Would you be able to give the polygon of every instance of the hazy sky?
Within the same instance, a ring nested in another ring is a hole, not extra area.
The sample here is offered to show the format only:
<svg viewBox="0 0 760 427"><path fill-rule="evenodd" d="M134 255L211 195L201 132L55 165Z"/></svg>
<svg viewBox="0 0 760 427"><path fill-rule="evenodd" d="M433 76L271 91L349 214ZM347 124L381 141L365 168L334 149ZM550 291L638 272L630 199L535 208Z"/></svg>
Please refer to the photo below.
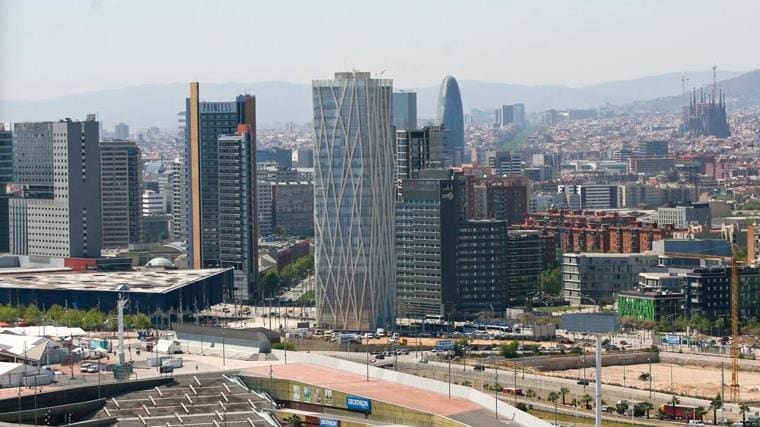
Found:
<svg viewBox="0 0 760 427"><path fill-rule="evenodd" d="M438 84L445 73L459 78L522 84L562 84L574 86L686 70L709 69L715 61L723 70L747 70L759 68L760 1L634 1L612 0L589 1L362 0L246 1L137 0L0 0L0 99L38 99L91 90L117 88L147 83L162 83L195 80L207 82L279 80L297 82L330 77L335 70L355 68L375 72L384 70L398 88Z"/></svg>

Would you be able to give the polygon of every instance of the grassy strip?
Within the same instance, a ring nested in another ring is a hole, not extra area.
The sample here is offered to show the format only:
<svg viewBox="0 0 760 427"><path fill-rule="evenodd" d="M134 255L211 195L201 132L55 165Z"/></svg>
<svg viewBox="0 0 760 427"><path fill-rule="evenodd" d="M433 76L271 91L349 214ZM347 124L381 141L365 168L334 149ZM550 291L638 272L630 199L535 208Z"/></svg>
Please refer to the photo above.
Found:
<svg viewBox="0 0 760 427"><path fill-rule="evenodd" d="M576 418L576 416L558 413L556 418L560 424L578 425L589 426L593 426L594 422L593 418L585 416L580 412ZM550 422L554 422L555 418L555 414L553 412L536 409L532 409L528 412L532 415ZM615 421L603 420L602 423L603 427L639 427L642 425Z"/></svg>

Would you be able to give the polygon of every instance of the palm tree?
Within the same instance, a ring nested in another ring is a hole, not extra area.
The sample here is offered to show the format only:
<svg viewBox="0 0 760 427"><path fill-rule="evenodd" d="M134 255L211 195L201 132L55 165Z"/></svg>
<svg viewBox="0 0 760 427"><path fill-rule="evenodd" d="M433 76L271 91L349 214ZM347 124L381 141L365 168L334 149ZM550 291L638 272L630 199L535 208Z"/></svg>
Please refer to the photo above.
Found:
<svg viewBox="0 0 760 427"><path fill-rule="evenodd" d="M585 394L581 399L586 409L591 409L591 405L590 405L593 400L592 396L588 395L590 394Z"/></svg>
<svg viewBox="0 0 760 427"><path fill-rule="evenodd" d="M723 405L722 398L720 393L718 393L713 401L711 401L710 406L713 412L713 424L717 426L717 409L720 409Z"/></svg>
<svg viewBox="0 0 760 427"><path fill-rule="evenodd" d="M554 391L553 391L551 392L550 392L547 398L547 400L553 403L554 403L555 411L555 425L559 424L558 423L557 416L557 402L560 398L560 394Z"/></svg>
<svg viewBox="0 0 760 427"><path fill-rule="evenodd" d="M650 412L653 408L654 410L654 405L650 402L646 401L639 404L639 408L646 414L647 419L651 418L650 417Z"/></svg>
<svg viewBox="0 0 760 427"><path fill-rule="evenodd" d="M746 413L749 412L750 408L745 404L741 404L739 408L742 415L742 425L746 425Z"/></svg>
<svg viewBox="0 0 760 427"><path fill-rule="evenodd" d="M560 395L561 395L562 401L563 406L566 405L565 399L566 395L571 391L566 387L561 387L559 391Z"/></svg>

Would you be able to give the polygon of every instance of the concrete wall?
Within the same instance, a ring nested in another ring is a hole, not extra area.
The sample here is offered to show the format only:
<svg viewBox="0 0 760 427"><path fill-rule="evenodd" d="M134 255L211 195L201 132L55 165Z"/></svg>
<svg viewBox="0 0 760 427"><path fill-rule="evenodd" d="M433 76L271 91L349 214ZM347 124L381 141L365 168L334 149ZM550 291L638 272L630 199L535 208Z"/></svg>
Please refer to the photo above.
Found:
<svg viewBox="0 0 760 427"><path fill-rule="evenodd" d="M284 379L272 379L265 377L240 376L247 386L257 391L265 391L278 401L284 401L291 402L285 406L295 409L313 412L322 412L327 415L353 416L360 419L365 416L359 412L348 411L346 404L347 393L335 390L327 389L296 381ZM465 426L462 423L434 414L384 402L372 399L372 412L366 419L404 425L421 426L459 427ZM329 399L325 391L329 391ZM306 391L308 389L308 400Z"/></svg>
<svg viewBox="0 0 760 427"><path fill-rule="evenodd" d="M574 369L584 366L584 359L582 355L566 355L561 356L526 358L523 360L517 359L519 365L525 364L526 367L531 367L543 371L554 371ZM619 353L603 354L602 361L602 366L612 366L638 364L648 363L651 359L652 364L660 361L658 353L642 352L636 352L634 353ZM587 354L585 358L585 364L586 368L591 368L595 367L595 361L594 354Z"/></svg>
<svg viewBox="0 0 760 427"><path fill-rule="evenodd" d="M542 427L549 427L550 424L538 418L517 409L513 406L501 401L496 402L492 396L472 388L459 385L451 385L452 396L459 397L477 404L489 410L498 404L498 413L509 419L513 419L519 425ZM369 375L373 378L399 383L408 386L444 394L448 394L448 384L440 381L374 367L369 367ZM313 364L365 376L367 371L367 365L312 353L290 352L287 360L294 362ZM273 350L273 354L280 359L284 358L284 352L280 350Z"/></svg>

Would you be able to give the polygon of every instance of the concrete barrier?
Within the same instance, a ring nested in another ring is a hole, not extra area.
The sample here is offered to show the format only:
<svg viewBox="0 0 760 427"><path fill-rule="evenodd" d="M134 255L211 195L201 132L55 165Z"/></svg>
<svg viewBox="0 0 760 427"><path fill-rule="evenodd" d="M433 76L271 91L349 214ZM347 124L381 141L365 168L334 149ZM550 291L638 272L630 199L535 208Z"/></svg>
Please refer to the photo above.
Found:
<svg viewBox="0 0 760 427"><path fill-rule="evenodd" d="M289 361L315 365L352 373L362 376L366 375L369 368L369 377L397 383L416 388L447 395L449 385L441 381L419 377L409 374L387 370L349 361L318 354L298 352L289 352L288 357ZM493 410L498 406L498 413L505 418L514 420L518 425L541 427L550 427L549 423L520 410L502 401L497 401L493 396L471 388L459 385L451 385L451 392L452 396L458 397L475 403L486 409ZM273 354L280 359L284 358L284 350L273 350Z"/></svg>

